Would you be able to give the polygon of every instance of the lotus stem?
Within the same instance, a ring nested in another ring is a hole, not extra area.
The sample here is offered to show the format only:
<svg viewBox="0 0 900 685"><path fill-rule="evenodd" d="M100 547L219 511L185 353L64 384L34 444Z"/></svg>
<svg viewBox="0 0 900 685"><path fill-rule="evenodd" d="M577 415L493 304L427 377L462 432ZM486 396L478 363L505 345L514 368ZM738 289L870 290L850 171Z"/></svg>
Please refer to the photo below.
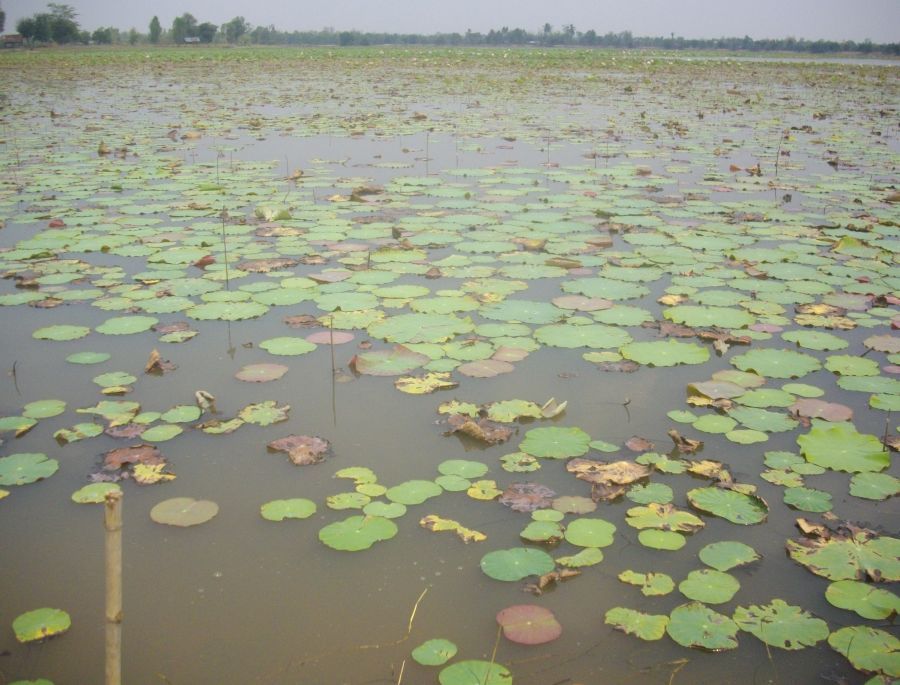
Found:
<svg viewBox="0 0 900 685"><path fill-rule="evenodd" d="M105 619L106 623L105 646L105 685L121 685L121 661L122 585L122 492L109 492L105 498L105 551L106 597Z"/></svg>

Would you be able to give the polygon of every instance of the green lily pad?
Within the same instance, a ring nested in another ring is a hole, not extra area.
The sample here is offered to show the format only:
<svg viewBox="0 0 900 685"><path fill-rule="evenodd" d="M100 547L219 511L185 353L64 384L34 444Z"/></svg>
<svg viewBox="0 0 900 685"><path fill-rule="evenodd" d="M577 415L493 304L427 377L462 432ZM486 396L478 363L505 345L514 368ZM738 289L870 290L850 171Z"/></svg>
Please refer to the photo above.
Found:
<svg viewBox="0 0 900 685"><path fill-rule="evenodd" d="M239 412L238 417L245 422L261 426L267 426L288 420L289 405L278 406L276 400L267 400L256 404L252 404L245 407Z"/></svg>
<svg viewBox="0 0 900 685"><path fill-rule="evenodd" d="M374 338L383 339L388 342L404 344L415 343L443 343L457 336L471 332L475 328L470 318L462 319L451 314L430 314L412 313L389 317L368 327L368 333Z"/></svg>
<svg viewBox="0 0 900 685"><path fill-rule="evenodd" d="M351 360L351 364L358 373L376 376L392 376L406 374L430 361L428 356L416 352L402 345L397 345L389 350L379 350L360 353Z"/></svg>
<svg viewBox="0 0 900 685"><path fill-rule="evenodd" d="M95 331L101 333L108 335L128 335L143 332L148 330L160 321L154 317L144 316L126 316L124 317L114 317L107 320L95 328Z"/></svg>
<svg viewBox="0 0 900 685"><path fill-rule="evenodd" d="M661 596L669 594L674 590L675 584L671 577L663 573L640 573L628 570L622 572L618 574L618 579L623 582L640 587L642 594L646 596Z"/></svg>
<svg viewBox="0 0 900 685"><path fill-rule="evenodd" d="M748 429L763 432L784 432L792 430L797 427L798 422L785 414L771 411L762 408L746 407L733 407L729 412L729 416L742 424Z"/></svg>
<svg viewBox="0 0 900 685"><path fill-rule="evenodd" d="M169 440L179 435L183 432L183 428L173 424L161 424L147 429L141 433L141 439L150 442L161 442Z"/></svg>
<svg viewBox="0 0 900 685"><path fill-rule="evenodd" d="M438 678L440 685L511 685L513 681L512 675L507 668L498 663L478 660L466 660L457 662L445 668L439 673Z"/></svg>
<svg viewBox="0 0 900 685"><path fill-rule="evenodd" d="M690 490L687 494L688 499L692 506L740 525L751 525L761 523L768 517L768 507L762 499L756 496L716 487L707 487Z"/></svg>
<svg viewBox="0 0 900 685"><path fill-rule="evenodd" d="M287 336L282 336L265 340L259 343L259 347L274 355L283 356L295 356L305 354L314 350L317 346L313 343L309 342L303 338Z"/></svg>
<svg viewBox="0 0 900 685"><path fill-rule="evenodd" d="M883 630L867 626L851 626L837 630L828 637L828 643L833 649L847 658L856 669L868 673L880 673L892 677L900 677L900 639Z"/></svg>
<svg viewBox="0 0 900 685"><path fill-rule="evenodd" d="M755 322L756 318L746 311L727 307L709 306L677 305L665 310L663 314L665 318L674 322L692 327L706 327L715 326L727 329L738 329L747 327Z"/></svg>
<svg viewBox="0 0 900 685"><path fill-rule="evenodd" d="M679 585L679 591L690 599L710 604L716 604L728 602L740 588L740 584L737 579L727 573L712 569L692 570L685 579Z"/></svg>
<svg viewBox="0 0 900 685"><path fill-rule="evenodd" d="M832 499L830 494L826 492L814 489L803 487L790 487L784 490L784 502L795 509L802 511L819 513L830 511L832 507Z"/></svg>
<svg viewBox="0 0 900 685"><path fill-rule="evenodd" d="M439 638L429 640L421 644L411 651L411 658L422 666L439 666L444 664L456 655L458 648L454 643L448 640Z"/></svg>
<svg viewBox="0 0 900 685"><path fill-rule="evenodd" d="M623 346L620 351L623 357L643 365L661 367L667 367L682 364L700 364L709 360L709 349L694 343L684 343L669 339L661 341L647 342L633 342Z"/></svg>
<svg viewBox="0 0 900 685"><path fill-rule="evenodd" d="M627 510L626 522L631 526L640 530L647 529L655 529L667 531L674 531L691 533L703 528L705 524L700 518L690 512L677 509L674 505L651 503L645 506L634 507Z"/></svg>
<svg viewBox="0 0 900 685"><path fill-rule="evenodd" d="M95 504L104 502L107 494L114 492L121 492L121 488L118 484L101 482L87 485L81 488L72 494L71 499L77 503L91 503Z"/></svg>
<svg viewBox="0 0 900 685"><path fill-rule="evenodd" d="M524 540L531 542L550 542L560 540L563 536L563 529L557 522L536 520L530 522L520 533L520 537Z"/></svg>
<svg viewBox="0 0 900 685"><path fill-rule="evenodd" d="M468 479L475 478L479 478L487 473L488 469L487 465L483 463L474 461L457 459L443 461L438 467L438 471L444 475L453 475Z"/></svg>
<svg viewBox="0 0 900 685"><path fill-rule="evenodd" d="M388 519L375 516L363 516L357 515L325 526L318 533L319 540L327 546L340 551L361 551L369 548L376 542L391 539L397 534L398 529L395 523Z"/></svg>
<svg viewBox="0 0 900 685"><path fill-rule="evenodd" d="M641 545L649 548L670 551L676 551L685 546L686 542L685 535L676 532L656 529L647 529L639 531L638 540Z"/></svg>
<svg viewBox="0 0 900 685"><path fill-rule="evenodd" d="M733 541L721 541L708 544L699 551L699 558L703 563L719 571L727 571L733 568L751 563L760 559L760 555L751 547L741 542Z"/></svg>
<svg viewBox="0 0 900 685"><path fill-rule="evenodd" d="M207 500L198 500L188 497L177 497L165 500L157 504L151 509L150 516L153 521L163 524L180 527L186 527L203 524L215 517L219 509L217 503Z"/></svg>
<svg viewBox="0 0 900 685"><path fill-rule="evenodd" d="M186 315L194 319L202 320L240 321L259 317L269 312L269 307L259 302L251 301L223 301L221 302L205 302L194 306L185 311Z"/></svg>
<svg viewBox="0 0 900 685"><path fill-rule="evenodd" d="M675 642L685 647L694 647L714 651L719 651L736 648L738 644L736 638L738 626L732 619L713 610L698 602L692 602L675 608L670 615L666 631Z"/></svg>
<svg viewBox="0 0 900 685"><path fill-rule="evenodd" d="M540 462L534 457L523 452L516 452L505 455L500 459L502 468L506 471L511 472L530 472L538 470L541 468Z"/></svg>
<svg viewBox="0 0 900 685"><path fill-rule="evenodd" d="M317 509L316 504L310 500L302 498L273 500L266 503L261 506L261 514L264 519L271 521L281 521L287 518L294 519L306 519L313 515Z"/></svg>
<svg viewBox="0 0 900 685"><path fill-rule="evenodd" d="M481 570L490 578L502 581L517 581L532 575L542 575L553 570L555 563L552 557L544 551L532 548L514 548L489 552L483 556L480 563Z"/></svg>
<svg viewBox="0 0 900 685"><path fill-rule="evenodd" d="M796 343L799 347L820 351L833 351L847 348L849 343L842 338L823 331L809 330L796 330L783 333L782 338L787 341Z"/></svg>
<svg viewBox="0 0 900 685"><path fill-rule="evenodd" d="M326 497L326 505L330 508L335 510L362 509L371 502L371 497L361 492L340 493Z"/></svg>
<svg viewBox="0 0 900 685"><path fill-rule="evenodd" d="M538 418L542 418L541 407L533 402L522 400L503 400L505 401L493 402L487 408L487 416L490 420L505 423L512 423L521 417Z"/></svg>
<svg viewBox="0 0 900 685"><path fill-rule="evenodd" d="M21 485L33 483L51 476L59 469L58 460L50 459L43 453L19 453L0 458L0 485Z"/></svg>
<svg viewBox="0 0 900 685"><path fill-rule="evenodd" d="M666 504L672 501L674 494L670 486L660 483L650 483L645 485L637 484L631 487L625 495L628 499L638 504Z"/></svg>
<svg viewBox="0 0 900 685"><path fill-rule="evenodd" d="M460 476L452 475L443 475L434 479L434 482L447 492L460 492L468 490L472 486L472 482L469 480Z"/></svg>
<svg viewBox="0 0 900 685"><path fill-rule="evenodd" d="M388 489L385 495L391 501L409 506L420 504L431 498L435 497L441 494L444 490L439 485L432 481L420 480L411 480L392 487Z"/></svg>
<svg viewBox="0 0 900 685"><path fill-rule="evenodd" d="M731 358L731 363L740 370L757 373L768 378L777 378L782 379L799 378L820 369L822 365L815 357L791 350L765 348L767 349L754 349Z"/></svg>
<svg viewBox="0 0 900 685"><path fill-rule="evenodd" d="M900 494L900 479L889 474L865 472L855 474L850 481L850 494L861 498L880 501Z"/></svg>
<svg viewBox="0 0 900 685"><path fill-rule="evenodd" d="M176 405L167 411L161 414L161 420L168 423L186 423L194 421L200 418L202 412L199 407L192 405Z"/></svg>
<svg viewBox="0 0 900 685"><path fill-rule="evenodd" d="M890 618L892 614L900 614L900 597L888 590L875 587L873 585L855 580L840 580L830 584L826 590L825 596L828 602L834 606L839 608L853 611L863 618L874 620L880 620Z"/></svg>
<svg viewBox="0 0 900 685"><path fill-rule="evenodd" d="M704 432L714 434L722 434L727 433L736 427L737 421L732 418L715 414L705 414L692 423L694 429Z"/></svg>
<svg viewBox="0 0 900 685"><path fill-rule="evenodd" d="M85 326L71 325L61 325L52 325L35 330L32 334L33 338L41 340L58 341L68 341L82 338L86 336L90 333L90 328Z"/></svg>
<svg viewBox="0 0 900 685"><path fill-rule="evenodd" d="M652 615L621 607L614 607L606 612L604 622L627 634L633 635L643 640L652 641L661 639L666 632L669 617L665 615Z"/></svg>
<svg viewBox="0 0 900 685"><path fill-rule="evenodd" d="M887 536L880 536L870 530L854 528L842 533L826 537L809 538L805 537L795 540L787 540L786 545L789 556L812 572L830 580L863 580L869 578L877 582L900 580L900 539Z"/></svg>
<svg viewBox="0 0 900 685"><path fill-rule="evenodd" d="M877 362L867 358L851 355L833 355L826 358L825 369L842 376L864 377L867 376L879 376L880 370Z"/></svg>
<svg viewBox="0 0 900 685"><path fill-rule="evenodd" d="M797 650L814 645L828 637L830 631L825 621L814 617L800 607L789 605L782 600L776 598L768 605L759 606L753 605L748 607L738 606L733 617L735 622L741 630L752 634L768 645L787 650Z"/></svg>
<svg viewBox="0 0 900 685"><path fill-rule="evenodd" d="M66 361L70 363L82 365L90 365L104 362L112 357L109 353L85 351L71 354L66 357Z"/></svg>
<svg viewBox="0 0 900 685"><path fill-rule="evenodd" d="M103 426L95 423L79 423L68 429L61 429L53 433L53 437L61 444L65 444L74 442L99 436L103 433Z"/></svg>
<svg viewBox="0 0 900 685"><path fill-rule="evenodd" d="M611 348L617 348L632 341L632 337L622 328L600 324L577 325L567 324L554 324L537 328L534 332L535 339L545 345L570 349L581 347L587 347L596 349Z"/></svg>
<svg viewBox="0 0 900 685"><path fill-rule="evenodd" d="M603 553L599 548L593 547L587 547L573 555L569 555L557 558L555 563L570 568L579 568L594 565L601 562L604 557Z"/></svg>
<svg viewBox="0 0 900 685"><path fill-rule="evenodd" d="M571 544L582 547L593 547L602 548L612 545L616 529L615 525L602 519L592 518L578 518L569 523L565 531L565 539Z"/></svg>
<svg viewBox="0 0 900 685"><path fill-rule="evenodd" d="M381 517L391 519L402 517L407 512L407 507L402 504L394 502L387 503L379 501L373 501L363 506L363 513L369 516Z"/></svg>
<svg viewBox="0 0 900 685"><path fill-rule="evenodd" d="M796 438L802 454L809 462L829 469L854 473L880 471L890 465L890 455L877 437L872 435L859 433L854 425L849 422L830 423L814 420L812 429L807 433Z"/></svg>
<svg viewBox="0 0 900 685"><path fill-rule="evenodd" d="M519 446L520 451L536 457L562 459L584 455L588 452L591 439L589 435L578 427L560 427L552 426L531 429L526 433L525 438Z"/></svg>
<svg viewBox="0 0 900 685"><path fill-rule="evenodd" d="M54 417L64 413L66 406L66 402L59 400L52 400L35 401L26 404L23 409L22 416L32 419L41 419Z"/></svg>
<svg viewBox="0 0 900 685"><path fill-rule="evenodd" d="M71 619L68 613L62 610L50 608L42 608L23 613L14 619L12 625L17 640L21 643L26 643L43 640L66 632L71 626Z"/></svg>

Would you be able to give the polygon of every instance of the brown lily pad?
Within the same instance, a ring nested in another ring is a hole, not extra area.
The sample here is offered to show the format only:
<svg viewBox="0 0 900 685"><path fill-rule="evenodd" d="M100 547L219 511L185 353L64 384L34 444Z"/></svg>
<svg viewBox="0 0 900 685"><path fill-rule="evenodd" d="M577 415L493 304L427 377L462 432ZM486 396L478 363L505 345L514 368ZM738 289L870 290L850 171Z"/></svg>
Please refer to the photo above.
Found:
<svg viewBox="0 0 900 685"><path fill-rule="evenodd" d="M355 339L355 334L345 331L318 331L305 337L306 341L318 344L329 344L338 345L348 343Z"/></svg>
<svg viewBox="0 0 900 685"><path fill-rule="evenodd" d="M156 465L166 463L160 451L155 446L146 444L140 444L140 445L118 448L108 451L104 456L104 469L110 471L121 469L129 465L139 464L150 465Z"/></svg>
<svg viewBox="0 0 900 685"><path fill-rule="evenodd" d="M326 440L316 436L291 435L269 442L267 446L270 451L287 453L290 460L296 465L302 466L320 463L330 454L330 443Z"/></svg>
<svg viewBox="0 0 900 685"><path fill-rule="evenodd" d="M535 483L514 483L509 485L499 498L499 502L515 511L526 512L532 512L538 509L547 508L551 506L556 493L546 486Z"/></svg>
<svg viewBox="0 0 900 685"><path fill-rule="evenodd" d="M512 434L512 429L484 418L476 419L460 414L450 415L447 422L450 427L446 434L450 435L458 432L488 444L499 444L509 439Z"/></svg>
<svg viewBox="0 0 900 685"><path fill-rule="evenodd" d="M486 359L466 363L457 367L457 371L464 375L476 378L491 378L504 373L508 373L514 371L514 366L509 362L496 359Z"/></svg>
<svg viewBox="0 0 900 685"><path fill-rule="evenodd" d="M797 401L788 409L794 416L804 418L819 418L831 422L839 422L852 420L853 414L853 410L848 406L836 403L832 403L817 399L804 398Z"/></svg>

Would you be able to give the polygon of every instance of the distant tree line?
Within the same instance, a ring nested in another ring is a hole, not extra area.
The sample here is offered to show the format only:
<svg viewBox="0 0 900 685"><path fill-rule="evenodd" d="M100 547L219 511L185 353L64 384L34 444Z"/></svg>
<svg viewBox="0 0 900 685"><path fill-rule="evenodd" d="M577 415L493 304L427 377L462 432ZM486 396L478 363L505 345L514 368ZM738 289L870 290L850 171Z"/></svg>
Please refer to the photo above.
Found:
<svg viewBox="0 0 900 685"><path fill-rule="evenodd" d="M538 31L530 32L524 29L504 27L484 33L469 30L464 33L407 34L351 31L336 31L329 27L318 31L281 31L272 26L252 26L240 15L220 26L209 22L202 22L187 12L175 18L169 30L164 28L157 17L153 17L145 35L133 28L126 32L112 27L102 27L90 32L81 30L76 19L77 13L71 5L49 3L47 11L20 20L15 29L31 43L152 43L218 43L260 45L329 45L352 46L385 45L492 46L573 46L615 48L651 48L671 50L721 50L763 52L781 51L819 54L844 52L900 55L900 43L877 44L870 41L805 40L791 37L778 39L753 39L748 36L707 39L688 39L674 35L654 37L634 36L630 31L599 33L593 29L579 32L572 23L555 30L548 22Z"/></svg>

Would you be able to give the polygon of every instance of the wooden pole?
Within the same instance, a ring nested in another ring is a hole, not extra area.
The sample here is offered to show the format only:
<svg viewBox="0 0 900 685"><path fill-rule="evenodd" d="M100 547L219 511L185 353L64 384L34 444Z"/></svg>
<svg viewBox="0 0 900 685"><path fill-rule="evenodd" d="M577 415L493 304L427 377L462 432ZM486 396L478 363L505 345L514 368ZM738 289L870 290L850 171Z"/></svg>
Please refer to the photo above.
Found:
<svg viewBox="0 0 900 685"><path fill-rule="evenodd" d="M105 567L106 579L105 618L106 626L105 649L105 685L121 685L121 634L122 612L122 492L109 492L105 498Z"/></svg>

